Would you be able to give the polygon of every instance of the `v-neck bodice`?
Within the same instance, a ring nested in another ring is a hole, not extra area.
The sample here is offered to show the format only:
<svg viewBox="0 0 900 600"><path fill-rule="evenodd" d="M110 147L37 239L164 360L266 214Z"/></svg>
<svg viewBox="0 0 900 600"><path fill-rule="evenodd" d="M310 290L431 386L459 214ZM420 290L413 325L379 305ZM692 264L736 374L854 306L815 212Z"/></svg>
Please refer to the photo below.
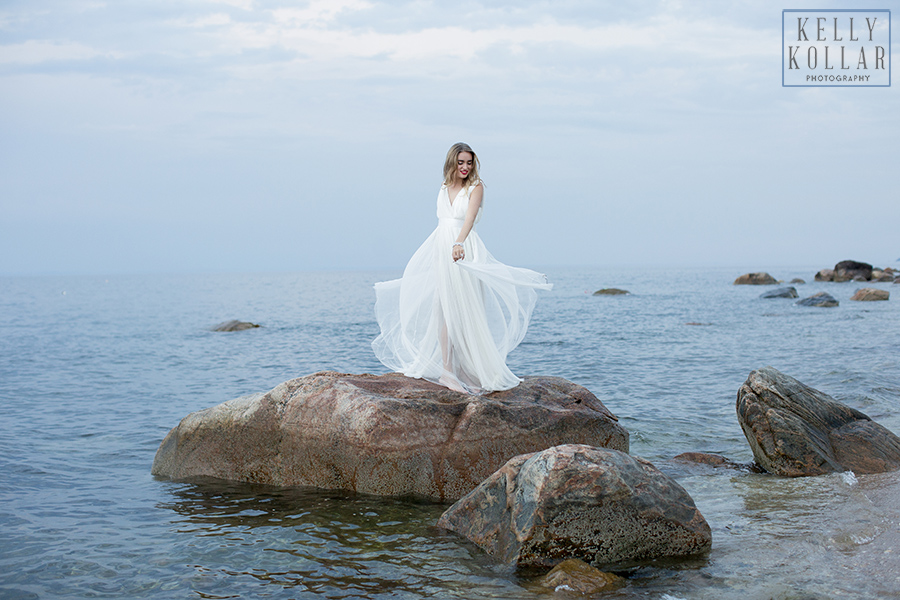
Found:
<svg viewBox="0 0 900 600"><path fill-rule="evenodd" d="M451 219L464 219L468 210L469 200L472 192L480 182L461 188L457 193L455 198L451 199L450 194L449 186L442 184L437 200L437 214L438 218ZM480 206L475 221L476 223L480 220L482 211Z"/></svg>

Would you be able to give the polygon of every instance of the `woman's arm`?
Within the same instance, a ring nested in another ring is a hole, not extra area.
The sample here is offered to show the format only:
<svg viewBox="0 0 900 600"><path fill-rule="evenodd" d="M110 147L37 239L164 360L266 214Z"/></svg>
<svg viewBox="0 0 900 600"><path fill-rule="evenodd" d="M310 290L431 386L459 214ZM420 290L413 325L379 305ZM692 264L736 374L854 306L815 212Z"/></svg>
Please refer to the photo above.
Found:
<svg viewBox="0 0 900 600"><path fill-rule="evenodd" d="M480 182L474 189L470 195L465 220L460 232L456 240L456 244L463 244L474 225L475 219L482 202L483 196L483 187ZM452 248L452 257L454 262L464 258L464 248L460 245L454 245Z"/></svg>

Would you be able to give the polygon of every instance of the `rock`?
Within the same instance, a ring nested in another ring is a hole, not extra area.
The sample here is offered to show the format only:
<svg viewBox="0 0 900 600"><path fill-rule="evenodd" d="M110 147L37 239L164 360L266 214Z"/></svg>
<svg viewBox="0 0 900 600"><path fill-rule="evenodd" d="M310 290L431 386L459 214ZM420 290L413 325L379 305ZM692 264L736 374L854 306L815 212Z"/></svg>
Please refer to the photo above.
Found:
<svg viewBox="0 0 900 600"><path fill-rule="evenodd" d="M748 273L740 276L734 281L734 285L770 285L779 283L772 276L764 272L758 272L756 273Z"/></svg>
<svg viewBox="0 0 900 600"><path fill-rule="evenodd" d="M538 580L538 584L542 587L557 591L569 591L584 595L589 595L601 592L615 590L625 586L627 580L614 574L601 571L578 559L568 559L555 566L548 574Z"/></svg>
<svg viewBox="0 0 900 600"><path fill-rule="evenodd" d="M861 277L864 282L871 278L873 268L871 264L848 260L839 262L835 265L833 281L837 282L850 281L857 277Z"/></svg>
<svg viewBox="0 0 900 600"><path fill-rule="evenodd" d="M630 294L630 292L626 290L615 288L604 288L594 292L593 295L623 295Z"/></svg>
<svg viewBox="0 0 900 600"><path fill-rule="evenodd" d="M823 269L816 273L815 278L814 276L815 281L833 281L834 277L834 269Z"/></svg>
<svg viewBox="0 0 900 600"><path fill-rule="evenodd" d="M721 455L708 453L696 452L685 452L674 457L673 460L680 462L706 465L714 467L719 467L743 470L755 470L755 464L750 464L736 463Z"/></svg>
<svg viewBox="0 0 900 600"><path fill-rule="evenodd" d="M900 438L862 413L838 402L824 393L809 387L771 367L767 367L752 372L738 392L736 407L739 422L759 465L771 473L792 477L813 475L850 470L858 474L887 472L900 469Z"/></svg>
<svg viewBox="0 0 900 600"><path fill-rule="evenodd" d="M774 298L798 298L798 293L794 287L783 287L765 292L759 297L765 299Z"/></svg>
<svg viewBox="0 0 900 600"><path fill-rule="evenodd" d="M248 322L244 322L236 320L231 320L219 324L212 329L213 331L222 332L240 331L260 327L260 325Z"/></svg>
<svg viewBox="0 0 900 600"><path fill-rule="evenodd" d="M888 291L874 288L863 288L856 291L850 300L855 301L884 301L888 300L890 295Z"/></svg>
<svg viewBox="0 0 900 600"><path fill-rule="evenodd" d="M805 284L806 282L804 279L800 278L794 278L789 282L792 284Z"/></svg>
<svg viewBox="0 0 900 600"><path fill-rule="evenodd" d="M839 305L839 302L831 295L825 292L820 292L795 303L800 306L823 307L835 307Z"/></svg>
<svg viewBox="0 0 900 600"><path fill-rule="evenodd" d="M595 565L623 565L657 558L694 555L708 551L712 545L710 528L685 490L647 461L614 450L571 444L513 458L489 478L447 510L439 520L438 526L458 533L470 540L501 562L521 566L549 566L569 558L578 558Z"/></svg>
<svg viewBox="0 0 900 600"><path fill-rule="evenodd" d="M599 400L583 387L557 377L528 377L514 389L480 396L468 396L426 381L393 374L377 376L324 372L284 382L269 392L242 397L189 415L163 439L152 466L152 474L178 480L206 477L283 486L308 486L390 496L412 496L450 502L469 492L513 456L565 443L584 443L627 451L629 434Z"/></svg>
<svg viewBox="0 0 900 600"><path fill-rule="evenodd" d="M872 281L879 282L892 282L896 279L893 274L887 272L883 272L877 277L873 275Z"/></svg>

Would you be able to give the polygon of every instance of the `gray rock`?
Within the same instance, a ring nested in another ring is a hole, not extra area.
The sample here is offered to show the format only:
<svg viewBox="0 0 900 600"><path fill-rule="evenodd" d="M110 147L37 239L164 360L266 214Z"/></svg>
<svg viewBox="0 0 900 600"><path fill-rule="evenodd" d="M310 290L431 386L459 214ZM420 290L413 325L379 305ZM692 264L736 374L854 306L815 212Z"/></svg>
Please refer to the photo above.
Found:
<svg viewBox="0 0 900 600"><path fill-rule="evenodd" d="M758 272L754 273L748 273L740 276L734 281L734 285L771 285L779 283L776 279L769 274L764 272Z"/></svg>
<svg viewBox="0 0 900 600"><path fill-rule="evenodd" d="M805 284L806 282L804 279L800 278L794 278L789 282L792 284Z"/></svg>
<svg viewBox="0 0 900 600"><path fill-rule="evenodd" d="M834 276L833 281L840 282L853 280L860 276L862 282L871 279L873 268L871 264L850 260L845 260L836 264L834 268Z"/></svg>
<svg viewBox="0 0 900 600"><path fill-rule="evenodd" d="M630 292L626 290L622 289L614 288L604 288L594 292L593 295L623 295L630 294Z"/></svg>
<svg viewBox="0 0 900 600"><path fill-rule="evenodd" d="M888 291L874 288L863 288L856 291L850 300L855 301L885 301L889 300L890 294Z"/></svg>
<svg viewBox="0 0 900 600"><path fill-rule="evenodd" d="M768 472L786 476L805 476L850 470L858 474L900 470L900 438L862 413L838 402L824 393L809 387L771 367L766 367L752 372L738 392L736 407L738 419L758 464Z"/></svg>
<svg viewBox="0 0 900 600"><path fill-rule="evenodd" d="M536 453L516 457L444 513L437 526L456 532L470 540L501 562L525 566L549 566L570 558L577 558L597 566L623 565L665 557L689 556L706 552L711 546L710 528L685 490L647 461L617 451L573 444L555 447Z"/></svg>
<svg viewBox="0 0 900 600"><path fill-rule="evenodd" d="M823 269L816 273L815 278L814 276L815 281L833 281L834 275L834 269Z"/></svg>
<svg viewBox="0 0 900 600"><path fill-rule="evenodd" d="M557 377L527 377L515 389L472 397L425 381L392 374L376 376L323 372L285 382L269 392L242 397L189 415L163 439L152 466L152 474L178 480L206 477L284 486L310 486L389 496L413 496L450 502L467 493L512 457L564 443L584 443L627 451L629 434L603 404L585 388Z"/></svg>
<svg viewBox="0 0 900 600"><path fill-rule="evenodd" d="M797 290L793 287L783 287L765 292L759 296L764 299L774 298L797 298L798 296Z"/></svg>
<svg viewBox="0 0 900 600"><path fill-rule="evenodd" d="M236 320L231 320L219 324L212 329L213 331L222 332L227 332L240 331L260 327L260 325L248 322L244 322Z"/></svg>
<svg viewBox="0 0 900 600"><path fill-rule="evenodd" d="M839 302L831 295L825 292L820 292L795 303L800 306L819 307L835 307L839 305Z"/></svg>

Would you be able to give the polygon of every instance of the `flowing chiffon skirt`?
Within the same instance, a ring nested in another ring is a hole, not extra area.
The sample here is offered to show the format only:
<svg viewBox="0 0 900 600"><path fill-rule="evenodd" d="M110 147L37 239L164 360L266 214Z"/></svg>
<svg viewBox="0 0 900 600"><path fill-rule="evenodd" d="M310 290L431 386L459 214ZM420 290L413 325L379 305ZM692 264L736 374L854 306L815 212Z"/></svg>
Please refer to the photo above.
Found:
<svg viewBox="0 0 900 600"><path fill-rule="evenodd" d="M376 298L375 312L382 333L371 343L377 358L387 367L410 377L426 379L469 394L477 394L513 388L521 381L506 365L507 354L519 344L525 335L537 298L536 290L553 288L544 275L531 270L507 266L491 255L473 228L464 243L465 258L456 262L451 259L451 249L464 222L461 218L439 218L439 225L414 254L400 279L375 284Z"/></svg>

